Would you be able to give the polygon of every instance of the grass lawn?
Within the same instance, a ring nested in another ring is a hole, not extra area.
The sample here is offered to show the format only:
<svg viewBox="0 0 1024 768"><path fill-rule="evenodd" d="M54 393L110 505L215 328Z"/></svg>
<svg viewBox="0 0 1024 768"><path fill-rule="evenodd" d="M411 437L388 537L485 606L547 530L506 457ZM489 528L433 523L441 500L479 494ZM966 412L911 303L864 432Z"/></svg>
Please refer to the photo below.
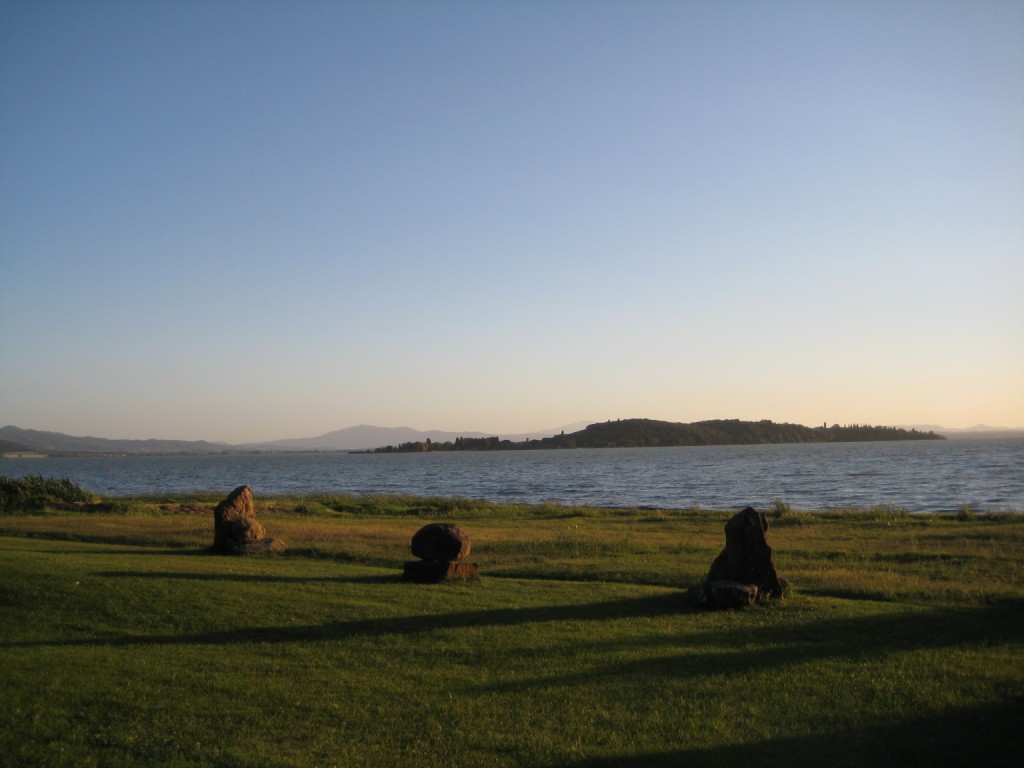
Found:
<svg viewBox="0 0 1024 768"><path fill-rule="evenodd" d="M724 543L725 512L502 506L464 500L318 498L261 500L256 518L291 547L283 556L210 556L213 498L114 501L90 511L0 515L0 660L4 673L0 718L0 766L519 766L834 765L1017 765L1024 701L1024 517L908 515L879 510L844 514L791 513L775 519L768 535L779 570L796 588L787 600L738 612L700 612L687 599ZM456 522L471 534L481 579L461 584L415 585L399 580L413 532L435 519Z"/></svg>

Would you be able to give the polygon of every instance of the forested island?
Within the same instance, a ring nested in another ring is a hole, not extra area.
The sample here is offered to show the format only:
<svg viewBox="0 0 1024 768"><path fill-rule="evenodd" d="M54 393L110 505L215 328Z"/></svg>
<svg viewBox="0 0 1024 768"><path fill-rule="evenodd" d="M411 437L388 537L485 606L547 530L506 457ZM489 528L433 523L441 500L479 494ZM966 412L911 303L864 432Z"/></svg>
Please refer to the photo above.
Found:
<svg viewBox="0 0 1024 768"><path fill-rule="evenodd" d="M375 449L376 453L443 451L525 450L554 449L634 447L658 447L885 441L912 440L941 440L946 438L935 433L895 427L860 425L810 427L769 421L713 420L690 423L678 423L647 419L626 419L592 424L577 432L515 442L497 437L461 438L445 442L410 442Z"/></svg>

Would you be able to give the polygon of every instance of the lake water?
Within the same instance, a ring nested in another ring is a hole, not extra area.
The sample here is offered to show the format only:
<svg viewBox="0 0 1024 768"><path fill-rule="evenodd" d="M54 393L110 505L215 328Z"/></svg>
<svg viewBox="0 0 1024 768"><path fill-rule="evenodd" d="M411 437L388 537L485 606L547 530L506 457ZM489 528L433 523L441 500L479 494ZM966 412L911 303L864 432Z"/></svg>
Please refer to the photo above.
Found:
<svg viewBox="0 0 1024 768"><path fill-rule="evenodd" d="M978 511L1024 511L1024 439L968 440L621 449L375 454L324 453L204 456L160 456L0 459L0 475L66 477L99 495L177 494L199 490L226 494L238 485L249 483L257 497L339 491L356 494L408 494L529 503L552 501L572 505L632 507L733 509L749 504L764 508L778 497L798 509L864 508L879 505L902 507L912 511L950 511L966 503Z"/></svg>

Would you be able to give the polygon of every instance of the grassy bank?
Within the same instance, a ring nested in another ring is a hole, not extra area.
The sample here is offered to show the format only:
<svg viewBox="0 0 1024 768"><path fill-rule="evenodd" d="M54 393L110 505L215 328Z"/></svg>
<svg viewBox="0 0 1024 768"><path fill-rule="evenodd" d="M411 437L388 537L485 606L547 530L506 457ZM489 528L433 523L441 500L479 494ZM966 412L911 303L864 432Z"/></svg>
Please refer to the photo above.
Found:
<svg viewBox="0 0 1024 768"><path fill-rule="evenodd" d="M288 540L289 553L271 558L209 556L214 499L134 499L63 511L0 515L0 660L7 676L0 714L0 762L13 765L404 766L588 766L731 765L748 759L766 765L1015 764L1024 699L1024 521L1020 516L918 516L883 510L830 514L789 513L775 519L769 535L780 572L796 585L789 600L736 613L696 612L686 598L723 544L724 512L590 509L492 505L461 500L342 497L261 500L256 514L270 534ZM482 578L466 585L419 586L397 578L413 532L435 519L457 522L472 535Z"/></svg>

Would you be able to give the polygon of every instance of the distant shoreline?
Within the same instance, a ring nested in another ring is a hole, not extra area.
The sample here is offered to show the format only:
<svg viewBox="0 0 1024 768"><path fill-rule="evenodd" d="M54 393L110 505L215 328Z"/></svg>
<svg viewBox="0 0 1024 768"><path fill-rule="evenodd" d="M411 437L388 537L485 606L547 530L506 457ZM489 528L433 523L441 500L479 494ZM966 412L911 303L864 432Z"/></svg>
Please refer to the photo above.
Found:
<svg viewBox="0 0 1024 768"><path fill-rule="evenodd" d="M513 439L474 433L461 437L456 433L425 432L394 428L362 428L382 431L381 438L387 433L401 431L413 437L409 440L389 444L382 441L374 445L315 445L310 437L307 445L235 445L202 441L126 440L74 436L12 427L0 428L0 459L18 459L153 456L245 456L347 453L354 454L462 450L544 450L591 447L654 447L817 442L859 442L932 439L967 440L1024 439L1024 429L947 429L928 427L810 427L761 421L718 420L687 424L641 419L629 419L592 424L581 430L547 436L517 436Z"/></svg>
<svg viewBox="0 0 1024 768"><path fill-rule="evenodd" d="M312 449L276 450L239 450L200 451L163 451L159 452L145 451L85 451L37 452L0 452L0 459L40 459L85 458L150 457L154 458L183 456L190 457L239 456L318 454L346 453L364 453L373 451L349 451L341 449L326 449L316 450Z"/></svg>
<svg viewBox="0 0 1024 768"><path fill-rule="evenodd" d="M465 438L439 443L430 440L409 442L375 449L377 453L405 453L443 451L543 450L548 449L681 447L740 445L941 440L947 439L932 431L927 432L897 427L862 425L808 427L801 425L769 421L713 420L690 423L678 423L647 419L627 419L591 424L580 431L543 438L514 442L497 437Z"/></svg>

